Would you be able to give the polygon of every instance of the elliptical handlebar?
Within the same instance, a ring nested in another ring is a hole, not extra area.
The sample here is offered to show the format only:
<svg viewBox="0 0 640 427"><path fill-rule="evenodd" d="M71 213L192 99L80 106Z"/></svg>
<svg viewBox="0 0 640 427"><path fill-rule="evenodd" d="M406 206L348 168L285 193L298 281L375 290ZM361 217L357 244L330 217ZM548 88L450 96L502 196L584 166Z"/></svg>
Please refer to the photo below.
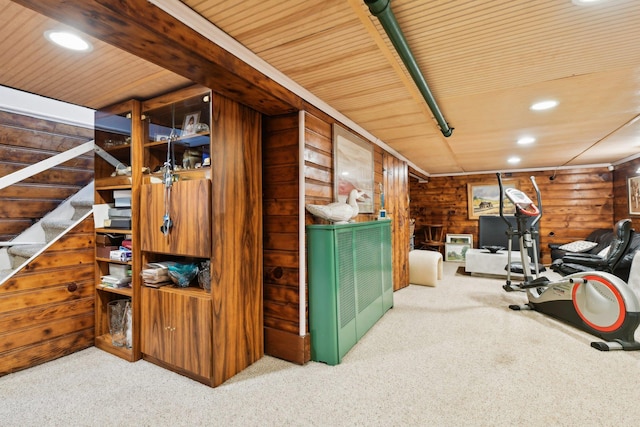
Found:
<svg viewBox="0 0 640 427"><path fill-rule="evenodd" d="M532 222L531 224L531 228L533 228L537 222L541 219L543 210L542 205L541 194L539 188L537 184L534 176L530 176L530 179L532 183L536 193L537 199L537 210L539 211L536 217Z"/></svg>
<svg viewBox="0 0 640 427"><path fill-rule="evenodd" d="M497 180L498 178L499 190L499 214L500 216L507 225L509 230L511 230L511 224L506 218L504 215L503 209L504 201L504 192L503 185L500 172L496 172Z"/></svg>

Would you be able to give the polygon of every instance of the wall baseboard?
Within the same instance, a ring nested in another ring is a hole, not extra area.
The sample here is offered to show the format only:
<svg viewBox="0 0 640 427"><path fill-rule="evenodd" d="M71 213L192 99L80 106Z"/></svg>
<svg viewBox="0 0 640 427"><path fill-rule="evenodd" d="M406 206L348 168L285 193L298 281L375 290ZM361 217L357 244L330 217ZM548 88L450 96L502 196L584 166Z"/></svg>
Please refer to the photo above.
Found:
<svg viewBox="0 0 640 427"><path fill-rule="evenodd" d="M264 330L265 350L265 354L271 356L302 365L310 360L310 335L301 336L296 334L265 327Z"/></svg>

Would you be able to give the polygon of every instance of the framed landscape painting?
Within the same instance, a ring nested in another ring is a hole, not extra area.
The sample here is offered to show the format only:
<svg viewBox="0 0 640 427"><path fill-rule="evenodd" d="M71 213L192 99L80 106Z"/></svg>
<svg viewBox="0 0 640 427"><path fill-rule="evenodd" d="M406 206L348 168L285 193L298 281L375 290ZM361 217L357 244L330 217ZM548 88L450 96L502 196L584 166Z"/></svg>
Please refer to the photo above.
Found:
<svg viewBox="0 0 640 427"><path fill-rule="evenodd" d="M447 234L446 237L446 243L461 244L465 244L470 246L473 247L473 235L471 234Z"/></svg>
<svg viewBox="0 0 640 427"><path fill-rule="evenodd" d="M469 244L445 243L445 261L458 262L464 262L466 259L466 253L471 247Z"/></svg>
<svg viewBox="0 0 640 427"><path fill-rule="evenodd" d="M469 219L478 219L480 215L486 215L495 216L499 215L500 196L499 185L493 182L480 182L476 183L467 183L468 197L468 215ZM506 215L513 215L515 212L515 207L505 196L503 213ZM503 180L503 188L518 188L518 180Z"/></svg>

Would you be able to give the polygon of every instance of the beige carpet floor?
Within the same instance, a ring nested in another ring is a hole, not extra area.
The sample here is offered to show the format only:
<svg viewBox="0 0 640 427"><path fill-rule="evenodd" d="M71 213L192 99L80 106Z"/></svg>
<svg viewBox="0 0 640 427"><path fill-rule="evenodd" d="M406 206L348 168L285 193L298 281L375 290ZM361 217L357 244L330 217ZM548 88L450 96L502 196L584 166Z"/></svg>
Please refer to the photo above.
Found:
<svg viewBox="0 0 640 427"><path fill-rule="evenodd" d="M93 348L36 367L0 378L0 426L190 426L209 425L232 426L630 426L640 423L640 352L600 352L589 347L592 337L535 312L512 312L506 307L511 303L525 302L525 294L503 292L504 280L469 276L458 273L458 264L445 262L445 278L435 288L412 285L394 294L395 305L344 358L342 364L333 367L313 362L300 366L270 357L265 357L215 390L144 361L129 363Z"/></svg>

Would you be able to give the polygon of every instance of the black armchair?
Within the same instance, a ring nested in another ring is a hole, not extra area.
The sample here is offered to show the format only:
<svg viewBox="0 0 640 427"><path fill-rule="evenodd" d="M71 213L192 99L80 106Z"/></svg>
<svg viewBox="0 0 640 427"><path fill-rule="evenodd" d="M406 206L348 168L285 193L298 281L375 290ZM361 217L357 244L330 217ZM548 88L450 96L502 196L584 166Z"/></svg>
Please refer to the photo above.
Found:
<svg viewBox="0 0 640 427"><path fill-rule="evenodd" d="M587 271L604 271L613 273L618 264L626 253L634 234L631 228L631 219L619 220L613 228L613 238L611 241L610 248L604 257L596 254L586 253L569 253L565 255L560 259L554 260L551 266L552 270L564 275Z"/></svg>
<svg viewBox="0 0 640 427"><path fill-rule="evenodd" d="M633 237L625 254L614 269L613 274L620 278L626 282L630 282L629 281L630 272L632 263L637 251L640 250L640 233L633 233Z"/></svg>
<svg viewBox="0 0 640 427"><path fill-rule="evenodd" d="M593 231L583 240L595 243L594 247L582 253L596 254L600 253L604 249L609 246L613 237L613 232L611 228L601 228ZM567 244L563 243L549 243L548 246L551 250L551 258L553 262L572 252L561 249Z"/></svg>

